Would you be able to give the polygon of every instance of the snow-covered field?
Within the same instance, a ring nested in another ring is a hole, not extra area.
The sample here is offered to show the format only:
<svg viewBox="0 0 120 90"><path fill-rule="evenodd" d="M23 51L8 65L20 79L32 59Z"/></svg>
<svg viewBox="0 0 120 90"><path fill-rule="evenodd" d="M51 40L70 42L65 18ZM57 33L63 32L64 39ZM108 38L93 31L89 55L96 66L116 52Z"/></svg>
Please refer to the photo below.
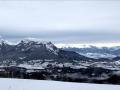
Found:
<svg viewBox="0 0 120 90"><path fill-rule="evenodd" d="M93 84L77 83L62 82L56 81L51 81L35 80L28 80L22 79L24 80L20 79L8 79L0 78L0 90L120 90L120 85L107 85Z"/></svg>

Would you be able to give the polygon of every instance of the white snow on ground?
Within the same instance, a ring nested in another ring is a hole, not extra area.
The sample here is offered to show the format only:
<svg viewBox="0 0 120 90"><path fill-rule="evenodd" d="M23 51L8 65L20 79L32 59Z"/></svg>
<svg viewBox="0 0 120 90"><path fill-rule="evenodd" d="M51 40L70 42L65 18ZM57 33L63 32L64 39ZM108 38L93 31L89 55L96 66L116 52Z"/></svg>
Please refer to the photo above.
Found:
<svg viewBox="0 0 120 90"><path fill-rule="evenodd" d="M39 65L40 66L31 65L25 64L21 64L17 67L22 67L28 69L45 69L43 67Z"/></svg>
<svg viewBox="0 0 120 90"><path fill-rule="evenodd" d="M28 80L22 79L24 80L20 79L5 79L1 78L0 81L0 86L1 84L0 89L1 90L120 90L120 85L105 85L95 84L75 83L66 82L52 81L35 80Z"/></svg>

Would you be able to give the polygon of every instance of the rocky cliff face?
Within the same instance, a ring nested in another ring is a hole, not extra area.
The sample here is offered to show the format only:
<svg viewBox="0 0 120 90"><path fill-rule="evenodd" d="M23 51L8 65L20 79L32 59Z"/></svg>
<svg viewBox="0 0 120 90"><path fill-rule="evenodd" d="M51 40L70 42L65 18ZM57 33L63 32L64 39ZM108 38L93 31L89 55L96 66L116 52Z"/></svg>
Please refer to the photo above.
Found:
<svg viewBox="0 0 120 90"><path fill-rule="evenodd" d="M32 60L43 60L48 59L46 60L51 60L51 59L55 61L53 62L73 62L74 60L78 60L78 61L82 60L86 60L88 61L92 58L88 58L84 56L78 54L78 53L71 51L66 51L59 49L53 44L50 42L41 42L29 40L24 40L20 41L17 45L10 45L5 42L6 41L1 41L0 48L0 61L8 62L15 61L18 63Z"/></svg>

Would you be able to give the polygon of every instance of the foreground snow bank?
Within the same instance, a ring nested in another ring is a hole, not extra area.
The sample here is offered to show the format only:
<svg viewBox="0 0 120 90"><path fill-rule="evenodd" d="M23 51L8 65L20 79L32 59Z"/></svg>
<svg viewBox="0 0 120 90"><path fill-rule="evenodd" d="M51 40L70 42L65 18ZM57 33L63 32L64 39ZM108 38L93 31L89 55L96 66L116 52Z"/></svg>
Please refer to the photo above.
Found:
<svg viewBox="0 0 120 90"><path fill-rule="evenodd" d="M28 80L22 79L24 80L18 79L6 79L0 78L0 83L1 87L0 85L0 90L120 90L120 85L105 85L93 84L77 83L61 82L55 81L51 81L35 80Z"/></svg>

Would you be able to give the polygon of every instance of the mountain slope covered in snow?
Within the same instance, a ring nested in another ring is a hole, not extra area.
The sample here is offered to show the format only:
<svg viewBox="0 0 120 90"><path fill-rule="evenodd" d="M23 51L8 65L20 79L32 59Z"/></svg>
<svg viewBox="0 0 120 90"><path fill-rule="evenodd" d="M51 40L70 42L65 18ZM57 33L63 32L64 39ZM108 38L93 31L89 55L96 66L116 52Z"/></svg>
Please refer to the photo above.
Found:
<svg viewBox="0 0 120 90"><path fill-rule="evenodd" d="M11 45L7 43L4 41L1 42L0 47L0 60L1 64L9 64L13 62L17 63L18 64L29 61L34 60L43 60L41 61L49 60L53 60L53 62L70 62L74 60L90 60L90 58L88 58L82 55L79 55L78 53L71 51L65 51L58 48L53 44L50 42L42 42L30 40L21 40L18 44L14 45Z"/></svg>
<svg viewBox="0 0 120 90"><path fill-rule="evenodd" d="M100 47L89 45L91 46L78 47L80 48L74 47L67 47L61 48L64 50L77 52L78 53L91 58L97 58L95 59L102 58L109 58L110 59L115 57L120 56L120 46L105 47Z"/></svg>

